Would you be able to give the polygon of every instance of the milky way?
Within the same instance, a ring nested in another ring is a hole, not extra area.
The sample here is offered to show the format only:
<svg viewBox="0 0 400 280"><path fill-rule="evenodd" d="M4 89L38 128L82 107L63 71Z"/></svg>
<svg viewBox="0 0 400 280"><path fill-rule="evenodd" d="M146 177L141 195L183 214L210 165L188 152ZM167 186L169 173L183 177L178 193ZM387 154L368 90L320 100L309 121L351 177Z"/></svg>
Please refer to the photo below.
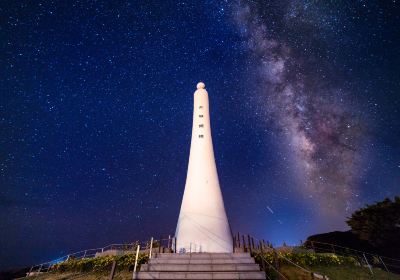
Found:
<svg viewBox="0 0 400 280"><path fill-rule="evenodd" d="M294 12L294 7L291 3L282 8L283 17L278 24L272 19L268 19L268 7L260 8L255 4L243 4L238 7L237 16L238 26L246 39L246 47L252 53L253 66L258 68L256 72L258 76L258 101L265 106L266 118L283 139L280 147L288 154L293 163L293 172L299 177L298 186L294 186L306 203L313 204L317 214L323 219L336 220L340 223L352 211L358 195L357 179L359 174L361 155L361 140L365 135L359 118L350 104L347 93L329 83L329 77L317 74L319 65L312 65L315 61L312 53L305 55L298 52L301 37L291 41L276 33L276 25L281 25L282 30L286 28L286 24L292 23L293 19L287 20ZM297 27L297 32L302 32L299 28L304 28L304 18L301 27ZM302 37L309 41L313 39ZM300 46L303 51L305 46Z"/></svg>

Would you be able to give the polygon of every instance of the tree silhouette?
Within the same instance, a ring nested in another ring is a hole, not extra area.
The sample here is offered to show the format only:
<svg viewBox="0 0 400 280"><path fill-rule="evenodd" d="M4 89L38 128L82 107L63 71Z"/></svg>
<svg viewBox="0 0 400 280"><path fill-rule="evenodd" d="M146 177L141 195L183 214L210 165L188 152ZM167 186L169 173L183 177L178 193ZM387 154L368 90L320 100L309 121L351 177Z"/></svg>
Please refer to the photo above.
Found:
<svg viewBox="0 0 400 280"><path fill-rule="evenodd" d="M359 239L366 241L378 249L393 252L398 252L400 249L400 197L395 197L394 201L387 198L384 200L371 205L368 205L354 212L346 222L351 228L353 233L357 235Z"/></svg>

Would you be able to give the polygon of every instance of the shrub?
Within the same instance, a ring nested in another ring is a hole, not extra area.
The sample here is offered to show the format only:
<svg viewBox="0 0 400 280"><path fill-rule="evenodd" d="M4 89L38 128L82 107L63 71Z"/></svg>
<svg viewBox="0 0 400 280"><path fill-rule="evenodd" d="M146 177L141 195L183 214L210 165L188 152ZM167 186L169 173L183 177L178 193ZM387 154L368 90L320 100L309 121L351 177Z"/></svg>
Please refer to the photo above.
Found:
<svg viewBox="0 0 400 280"><path fill-rule="evenodd" d="M296 253L290 252L278 253L274 256L273 252L267 252L262 255L261 254L255 254L255 258L258 263L261 263L262 256L263 256L266 261L271 264L275 261L276 255L279 263L291 263L287 260L304 267L307 266L330 265L356 265L357 263L356 259L352 257L343 256L339 256L334 254L316 253L306 252L301 253L301 252Z"/></svg>
<svg viewBox="0 0 400 280"><path fill-rule="evenodd" d="M133 268L135 259L135 255L131 254L125 254L127 255L115 256L106 256L91 258L75 259L71 258L67 261L62 262L57 264L52 268L60 272L71 271L93 271L105 271L109 270L113 262L116 261L118 269L129 269ZM147 263L148 259L148 255L140 254L138 261L139 268L141 264Z"/></svg>

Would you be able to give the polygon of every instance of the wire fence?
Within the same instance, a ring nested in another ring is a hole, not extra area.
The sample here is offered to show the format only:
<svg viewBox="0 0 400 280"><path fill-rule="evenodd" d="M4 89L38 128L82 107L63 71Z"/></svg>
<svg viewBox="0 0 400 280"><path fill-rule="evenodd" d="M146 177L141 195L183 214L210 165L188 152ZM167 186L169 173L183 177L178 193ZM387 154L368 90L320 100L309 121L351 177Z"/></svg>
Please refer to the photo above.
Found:
<svg viewBox="0 0 400 280"><path fill-rule="evenodd" d="M294 247L284 247L278 250L271 245L268 241L258 239L250 235L244 235L239 233L233 236L233 252L249 252L257 261L265 272L268 279L275 279L286 280L287 278L282 271L282 264L293 266L304 274L309 275L313 278L325 279L324 277L315 272L309 267L305 267L285 256L284 252L290 250L294 249L312 253L331 254L350 257L354 258L359 265L367 269L373 275L373 268L380 268L389 272L396 273L400 273L400 260L333 244L314 241L308 241L300 246ZM176 238L169 236L166 238L153 239L142 241L136 241L131 243L111 244L104 247L83 250L69 254L47 262L32 266L26 276L37 275L51 271L55 265L72 259L76 260L111 255L115 255L136 254L134 274L136 269L139 252L142 254L147 254L150 259L152 254L161 253L178 253L176 249ZM198 244L192 243L188 253L198 252ZM115 270L115 263L111 270L113 274ZM266 258L267 253L273 258Z"/></svg>
<svg viewBox="0 0 400 280"><path fill-rule="evenodd" d="M400 260L394 258L383 256L376 254L362 251L338 245L323 242L313 241L308 241L303 244L303 247L311 250L317 253L332 253L337 255L354 257L360 264L369 268L376 267L380 268L389 272L400 273Z"/></svg>
<svg viewBox="0 0 400 280"><path fill-rule="evenodd" d="M72 259L77 260L81 259L99 257L109 255L114 255L135 254L139 249L141 253L148 254L151 258L151 253L155 253L174 252L173 245L177 242L175 242L173 237L169 236L167 238L153 239L142 241L137 241L130 243L111 244L104 247L94 248L83 250L65 255L47 262L31 266L29 271L26 276L32 276L37 275L51 271L55 265Z"/></svg>
<svg viewBox="0 0 400 280"><path fill-rule="evenodd" d="M233 248L234 252L248 252L254 256L262 268L267 274L267 279L285 279L282 273L279 259L283 260L285 264L289 264L306 274L310 275L312 279L316 278L325 279L324 276L307 267L302 266L294 261L287 258L283 252L296 249L305 252L329 254L340 256L352 257L358 265L366 269L368 269L369 273L374 274L373 268L379 268L388 272L395 273L400 273L400 260L354 249L333 244L313 241L309 241L299 246L293 247L285 246L278 250L273 247L271 243L256 238L248 234L245 235L238 233L233 236ZM274 257L269 259L265 257L265 253L270 253Z"/></svg>

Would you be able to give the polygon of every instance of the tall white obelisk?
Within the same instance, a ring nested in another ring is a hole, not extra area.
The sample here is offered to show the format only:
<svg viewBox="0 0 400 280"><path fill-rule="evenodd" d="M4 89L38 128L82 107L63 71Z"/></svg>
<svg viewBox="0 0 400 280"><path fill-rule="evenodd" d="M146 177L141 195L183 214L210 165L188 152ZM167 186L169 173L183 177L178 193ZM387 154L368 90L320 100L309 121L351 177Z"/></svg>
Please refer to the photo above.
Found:
<svg viewBox="0 0 400 280"><path fill-rule="evenodd" d="M194 94L194 100L193 123L190 154L185 188L176 232L176 247L178 252L233 252L233 246L232 236L225 209L217 173L212 142L210 122L208 93L205 89L205 84L201 82L197 84L197 89Z"/></svg>

